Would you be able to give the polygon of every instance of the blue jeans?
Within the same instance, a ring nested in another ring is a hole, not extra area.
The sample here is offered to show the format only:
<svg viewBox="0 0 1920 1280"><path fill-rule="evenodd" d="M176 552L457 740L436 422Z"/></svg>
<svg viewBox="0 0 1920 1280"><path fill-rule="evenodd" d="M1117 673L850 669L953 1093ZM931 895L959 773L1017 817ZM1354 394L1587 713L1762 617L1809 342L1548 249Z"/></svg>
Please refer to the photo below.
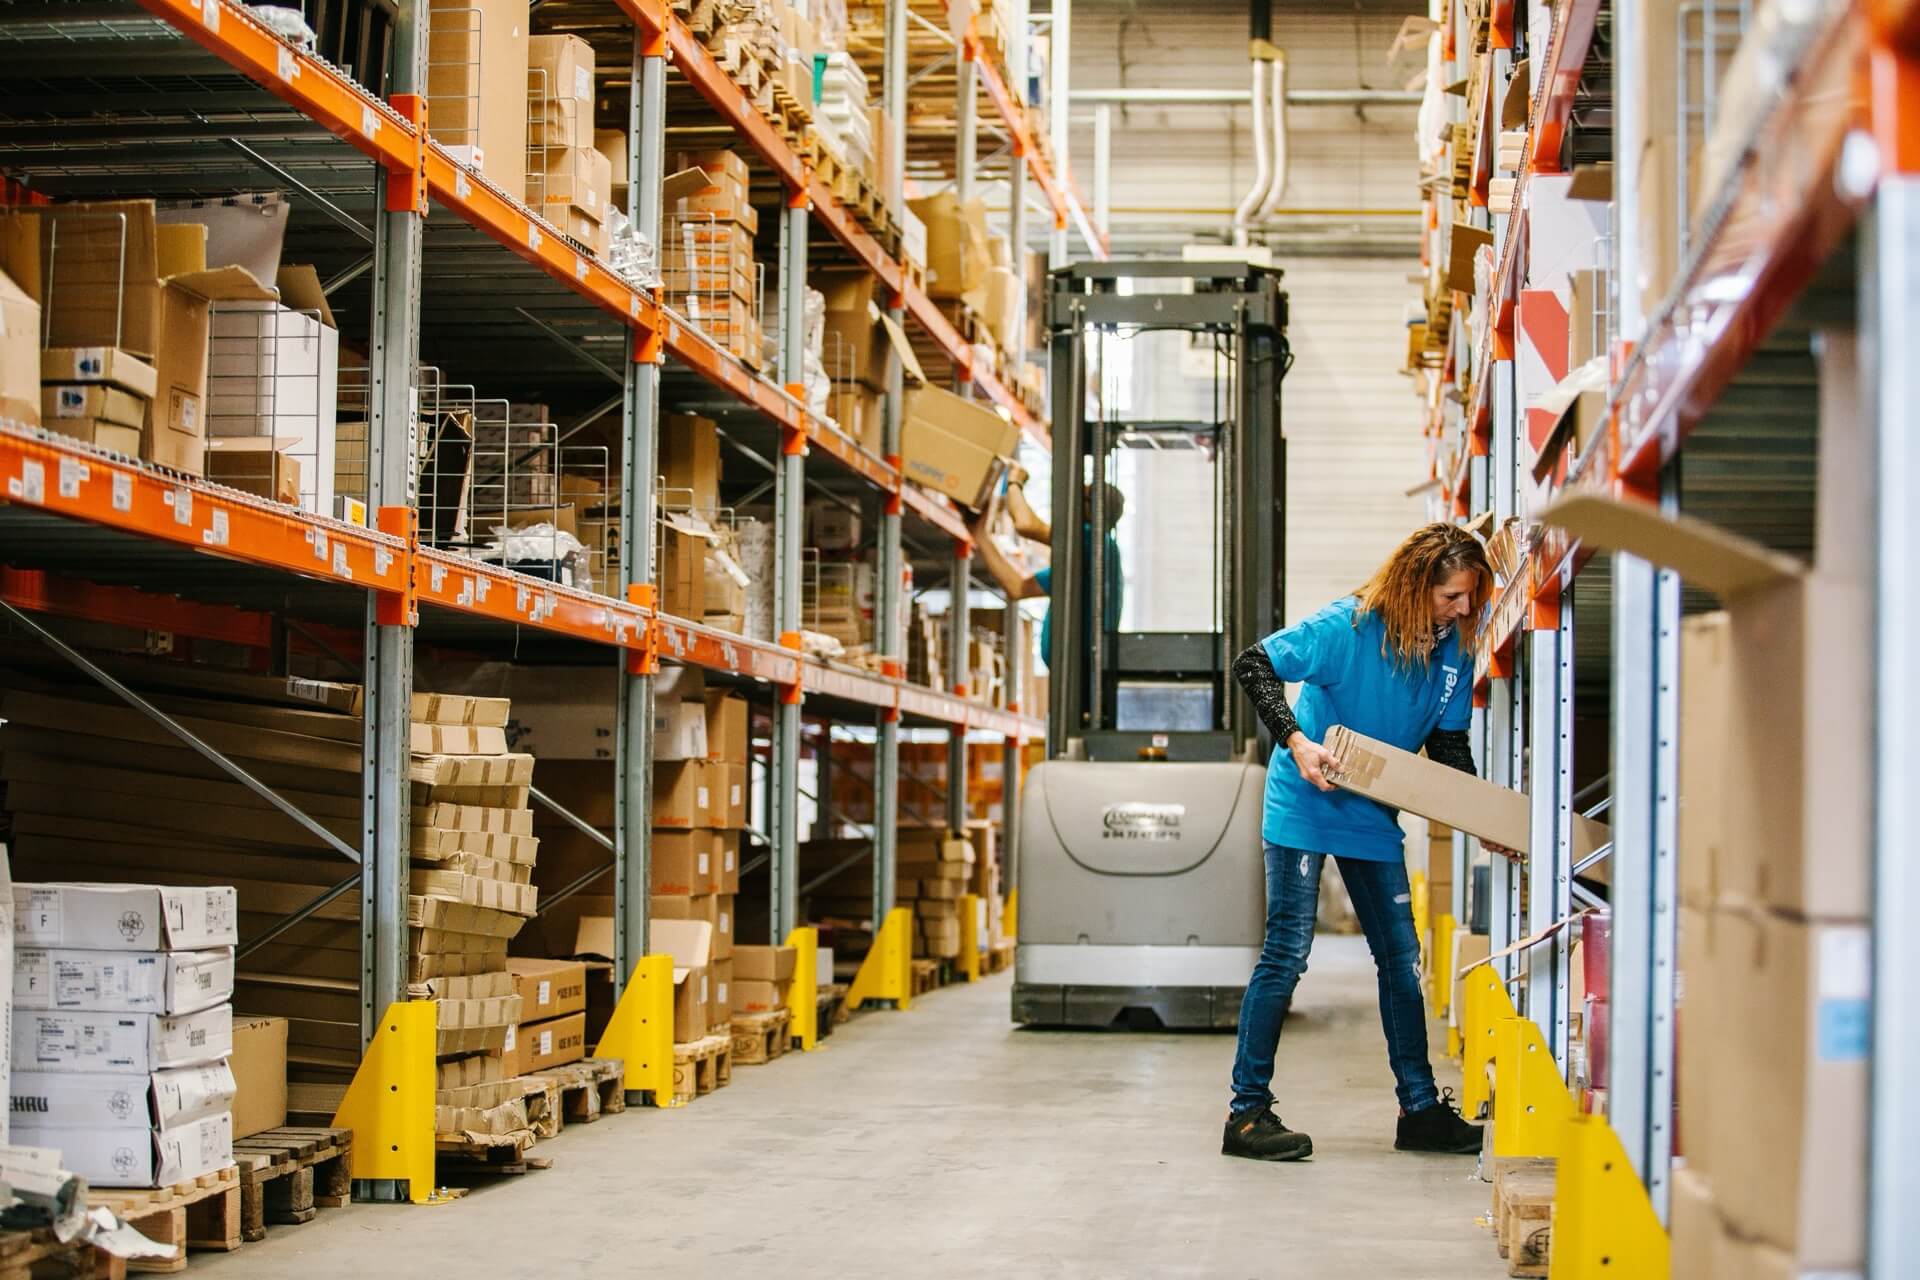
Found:
<svg viewBox="0 0 1920 1280"><path fill-rule="evenodd" d="M1320 878L1326 855L1268 844L1265 848L1267 911L1262 952L1243 996L1233 1077L1232 1114L1264 1109L1274 1102L1270 1088L1282 1025L1299 978L1306 972L1317 911ZM1381 1018L1400 1106L1409 1113L1435 1104L1438 1094L1428 1057L1426 1019L1418 970L1419 944L1412 917L1410 887L1403 862L1335 858L1376 964Z"/></svg>

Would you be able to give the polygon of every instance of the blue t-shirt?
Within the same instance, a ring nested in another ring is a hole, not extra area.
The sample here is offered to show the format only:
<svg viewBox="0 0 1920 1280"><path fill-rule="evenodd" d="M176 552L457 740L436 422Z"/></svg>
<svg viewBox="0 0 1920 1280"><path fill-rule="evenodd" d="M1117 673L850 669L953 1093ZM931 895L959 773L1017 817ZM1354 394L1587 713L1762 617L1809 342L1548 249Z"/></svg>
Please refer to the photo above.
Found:
<svg viewBox="0 0 1920 1280"><path fill-rule="evenodd" d="M1434 730L1465 730L1471 715L1471 662L1462 653L1458 629L1451 631L1427 661L1400 665L1384 650L1385 626L1377 614L1364 615L1355 626L1356 597L1347 597L1260 642L1277 676L1303 686L1294 711L1301 730L1314 742L1323 743L1327 730L1337 724L1407 751L1419 751ZM1267 843L1362 860L1394 861L1403 857L1403 838L1394 809L1349 791L1321 792L1301 776L1283 743L1269 761L1262 834Z"/></svg>
<svg viewBox="0 0 1920 1280"><path fill-rule="evenodd" d="M1119 546L1113 533L1109 531L1106 538L1104 565L1106 631L1118 630L1122 612L1124 585ZM1050 671L1055 667L1052 649L1052 609L1050 605L1043 619L1041 638L1041 653ZM1090 591L1082 594L1081 610L1082 644L1087 643L1087 632L1091 630L1092 607ZM1083 565L1091 565L1091 526L1083 526L1082 547ZM1051 565L1035 574L1034 580L1041 590L1051 592Z"/></svg>

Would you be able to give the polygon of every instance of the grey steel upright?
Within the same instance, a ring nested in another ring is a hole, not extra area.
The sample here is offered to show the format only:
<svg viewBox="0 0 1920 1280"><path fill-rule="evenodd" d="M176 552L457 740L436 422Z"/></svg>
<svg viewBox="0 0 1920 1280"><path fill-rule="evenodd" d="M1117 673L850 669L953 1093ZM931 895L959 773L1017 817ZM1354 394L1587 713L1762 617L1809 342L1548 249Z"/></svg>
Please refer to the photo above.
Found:
<svg viewBox="0 0 1920 1280"><path fill-rule="evenodd" d="M1287 302L1279 272L1238 263L1122 262L1078 264L1051 272L1047 319L1052 351L1054 485L1048 758L1029 775L1022 796L1014 1021L1031 1024L1232 1027L1262 940L1264 875L1259 829L1270 741L1230 678L1233 657L1281 625L1285 474L1279 390L1287 362ZM1225 533L1215 558L1215 632L1126 632L1107 626L1102 563L1112 522L1103 482L1115 450L1166 444L1198 449L1213 460L1216 519ZM1089 410L1083 391L1105 335L1145 329L1205 335L1225 353L1217 422L1120 421ZM1118 709L1141 706L1148 691L1171 691L1191 709L1192 720ZM1127 280L1146 287L1123 294Z"/></svg>

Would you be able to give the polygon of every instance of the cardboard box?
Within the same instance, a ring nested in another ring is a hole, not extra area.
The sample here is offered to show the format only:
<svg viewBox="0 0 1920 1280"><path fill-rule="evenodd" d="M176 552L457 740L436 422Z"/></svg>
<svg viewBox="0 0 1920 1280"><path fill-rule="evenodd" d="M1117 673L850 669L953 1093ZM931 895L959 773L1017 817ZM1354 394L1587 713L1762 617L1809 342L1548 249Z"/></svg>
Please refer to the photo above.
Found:
<svg viewBox="0 0 1920 1280"><path fill-rule="evenodd" d="M731 1011L736 1014L769 1012L785 1007L784 986L760 979L741 979L736 966L736 972L730 986Z"/></svg>
<svg viewBox="0 0 1920 1280"><path fill-rule="evenodd" d="M16 1122L16 1140L26 1144L51 1146L60 1149L65 1167L97 1187L155 1187L191 1180L233 1164L231 1115L223 1112L161 1131L131 1122L119 1125L56 1130L42 1128L25 1121Z"/></svg>
<svg viewBox="0 0 1920 1280"><path fill-rule="evenodd" d="M750 771L746 764L728 764L715 767L724 781L716 789L717 793L725 795L724 820L718 825L727 830L739 830L747 825L747 802L750 780Z"/></svg>
<svg viewBox="0 0 1920 1280"><path fill-rule="evenodd" d="M1720 1213L1736 1234L1788 1252L1806 1270L1841 1270L1862 1267L1865 1254L1871 965L1871 935L1865 923L1811 923L1775 911L1727 906L1690 921L1689 956L1702 971L1687 974L1684 1072L1698 1071L1711 1083L1713 1115L1742 1121L1688 1126L1688 1160L1707 1172Z"/></svg>
<svg viewBox="0 0 1920 1280"><path fill-rule="evenodd" d="M925 223L927 246L927 283L929 296L939 299L962 299L982 288L987 270L993 264L984 202L976 199L963 204L951 190L927 198L908 202L910 210Z"/></svg>
<svg viewBox="0 0 1920 1280"><path fill-rule="evenodd" d="M1682 904L1704 910L1712 907L1725 882L1736 878L1730 867L1727 817L1729 772L1725 764L1735 692L1732 680L1732 626L1728 613L1716 612L1684 619L1681 628L1677 830L1679 853L1677 880Z"/></svg>
<svg viewBox="0 0 1920 1280"><path fill-rule="evenodd" d="M987 489L997 476L1000 460L1012 455L1018 441L1018 429L994 409L931 385L920 385L905 392L902 432L903 474L971 508L983 504Z"/></svg>
<svg viewBox="0 0 1920 1280"><path fill-rule="evenodd" d="M1366 796L1386 806L1442 822L1523 854L1530 843L1530 802L1527 795L1478 778L1337 725L1327 731L1324 745L1342 760L1342 772L1328 777L1342 789ZM1577 861L1610 840L1606 825L1581 817L1573 828L1573 856Z"/></svg>
<svg viewBox="0 0 1920 1280"><path fill-rule="evenodd" d="M565 209L582 215L597 225L605 222L611 203L612 182L611 165L605 157L588 145L548 149L544 154L544 165L541 174L529 176L528 202L544 208L550 216L555 209Z"/></svg>
<svg viewBox="0 0 1920 1280"><path fill-rule="evenodd" d="M730 828L733 824L729 821L730 816L728 767L707 760L705 764L705 797L704 816L700 824L711 831ZM715 874L717 878L718 872L716 864Z"/></svg>
<svg viewBox="0 0 1920 1280"><path fill-rule="evenodd" d="M569 35L539 35L529 40L526 70L529 141L532 146L550 148L590 148L594 145L595 59L591 45L580 37Z"/></svg>
<svg viewBox="0 0 1920 1280"><path fill-rule="evenodd" d="M20 882L12 885L17 944L88 949L123 950L132 948L178 951L237 945L237 900L232 886L203 887Z"/></svg>
<svg viewBox="0 0 1920 1280"><path fill-rule="evenodd" d="M269 439L298 466L296 501L308 511L324 514L333 512L338 464L339 335L311 268L283 268L279 281L283 304L229 303L213 308L209 374L208 437L252 441Z"/></svg>
<svg viewBox="0 0 1920 1280"><path fill-rule="evenodd" d="M149 401L157 394L158 374L151 363L140 359L119 348L93 346L83 347L48 348L40 353L40 380L46 383L104 384L126 391L142 401Z"/></svg>
<svg viewBox="0 0 1920 1280"><path fill-rule="evenodd" d="M206 476L211 481L273 501L296 506L303 505L302 468L299 459L288 452L281 441L271 437L233 437L207 440Z"/></svg>
<svg viewBox="0 0 1920 1280"><path fill-rule="evenodd" d="M519 1076L579 1061L586 1056L586 1014L581 1011L537 1022L524 1023L510 1030L504 1055L505 1068L509 1076ZM584 996L584 967L580 979Z"/></svg>
<svg viewBox="0 0 1920 1280"><path fill-rule="evenodd" d="M734 952L734 979L736 983L745 980L784 984L793 980L797 958L797 950L789 946L736 945Z"/></svg>
<svg viewBox="0 0 1920 1280"><path fill-rule="evenodd" d="M655 828L686 829L708 825L706 819L712 808L712 786L710 765L703 760L655 764L652 824Z"/></svg>
<svg viewBox="0 0 1920 1280"><path fill-rule="evenodd" d="M709 1027L716 1030L724 1028L731 1018L731 983L732 963L730 959L716 958L712 965L711 1002L708 1012Z"/></svg>
<svg viewBox="0 0 1920 1280"><path fill-rule="evenodd" d="M42 387L40 415L51 429L59 430L62 420L96 420L137 430L143 425L147 409L147 401L123 389L103 384L46 384Z"/></svg>
<svg viewBox="0 0 1920 1280"><path fill-rule="evenodd" d="M662 500L666 505L710 516L719 507L719 486L722 472L717 424L711 419L690 415L669 414L664 416L660 436L658 463L663 491Z"/></svg>
<svg viewBox="0 0 1920 1280"><path fill-rule="evenodd" d="M1698 674L1709 660L1722 665L1686 698L1692 720L1682 721L1682 766L1690 790L1683 798L1682 889L1693 898L1762 905L1822 919L1865 920L1871 906L1870 803L1872 705L1869 684L1872 620L1866 494L1849 491L1868 478L1848 479L1847 428L1823 409L1816 566L1811 566L1689 517L1668 518L1650 506L1586 495L1562 498L1543 511L1541 519L1577 535L1590 547L1631 551L1718 595L1727 605L1725 644L1705 645L1702 622L1689 628L1686 655ZM1707 698L1725 698L1724 710L1714 711Z"/></svg>
<svg viewBox="0 0 1920 1280"><path fill-rule="evenodd" d="M229 1110L236 1097L236 1076L226 1062L201 1066L176 1068L141 1076L102 1073L21 1071L12 1076L11 1113L25 1123L49 1130L141 1124L150 1127L173 1127Z"/></svg>
<svg viewBox="0 0 1920 1280"><path fill-rule="evenodd" d="M888 336L870 303L857 309L828 309L823 316L821 361L829 377L837 384L858 384L867 394L883 391L887 374L890 345ZM856 406L848 405L844 412L833 414L848 434L859 436L858 425L849 425L847 418L856 412ZM860 411L864 413L864 401L870 396L862 395Z"/></svg>
<svg viewBox="0 0 1920 1280"><path fill-rule="evenodd" d="M0 269L0 419L9 419L24 425L39 425L42 410L35 388L39 385L40 319L41 312L38 300L4 271Z"/></svg>
<svg viewBox="0 0 1920 1280"><path fill-rule="evenodd" d="M236 1088L232 1103L234 1138L239 1139L284 1126L287 1118L288 1052L288 1020L280 1017L244 1017L235 1019L233 1031L233 1051L228 1063Z"/></svg>
<svg viewBox="0 0 1920 1280"><path fill-rule="evenodd" d="M720 870L718 891L723 894L736 894L740 887L740 833L736 831L722 831L714 834Z"/></svg>
<svg viewBox="0 0 1920 1280"><path fill-rule="evenodd" d="M709 967L712 960L712 925L704 920L655 919L650 922L650 951L673 956L675 990L674 1037L675 1043L686 1043L700 1038L706 1034L708 1012L712 999Z"/></svg>
<svg viewBox="0 0 1920 1280"><path fill-rule="evenodd" d="M105 451L117 453L136 459L142 457L144 433L141 428L124 426L110 422L94 420L56 419L42 422L46 429Z"/></svg>
<svg viewBox="0 0 1920 1280"><path fill-rule="evenodd" d="M608 161L611 192L614 198L616 207L624 209L626 205L626 190L629 184L629 148L627 134L622 129L595 129L592 146Z"/></svg>
<svg viewBox="0 0 1920 1280"><path fill-rule="evenodd" d="M714 907L716 927L714 948L716 959L730 962L735 950L735 896L731 893L722 892L714 895Z"/></svg>
<svg viewBox="0 0 1920 1280"><path fill-rule="evenodd" d="M706 830L656 830L652 833L651 866L651 892L656 894L679 895L706 894L716 892L719 882L716 849L712 833Z"/></svg>
<svg viewBox="0 0 1920 1280"><path fill-rule="evenodd" d="M521 1017L524 1022L537 1022L584 1010L586 1003L586 977L584 964L578 961L511 957L507 966L513 976L515 992L521 997Z"/></svg>
<svg viewBox="0 0 1920 1280"><path fill-rule="evenodd" d="M1722 1230L1713 1202L1710 1183L1702 1171L1688 1164L1672 1168L1670 1176L1670 1204L1671 1276L1715 1280L1714 1253L1716 1239Z"/></svg>
<svg viewBox="0 0 1920 1280"><path fill-rule="evenodd" d="M709 539L669 523L660 527L660 580L659 609L671 616L695 621L705 614L705 563Z"/></svg>
<svg viewBox="0 0 1920 1280"><path fill-rule="evenodd" d="M657 761L678 761L708 758L710 746L707 729L708 721L704 702L693 700L663 702L656 700L654 719L654 740L653 759Z"/></svg>
<svg viewBox="0 0 1920 1280"><path fill-rule="evenodd" d="M1463 972L1487 959L1491 951L1489 935L1463 932L1454 934L1454 944L1450 970L1452 987L1452 995L1449 1007L1449 1021L1451 1025L1460 1026L1463 1006L1464 984Z"/></svg>
<svg viewBox="0 0 1920 1280"><path fill-rule="evenodd" d="M15 951L13 993L15 1008L104 1012L192 1013L232 999L235 972L233 952L229 949L165 952L120 952L22 946Z"/></svg>
<svg viewBox="0 0 1920 1280"><path fill-rule="evenodd" d="M176 1016L19 1010L13 1018L13 1061L24 1068L148 1075L163 1068L201 1064L225 1059L232 1049L232 1010L224 1004L195 1013Z"/></svg>
<svg viewBox="0 0 1920 1280"><path fill-rule="evenodd" d="M527 0L431 0L429 11L427 100L430 137L450 150L458 162L478 169L505 191L517 194L525 189L528 130L527 74L531 56Z"/></svg>

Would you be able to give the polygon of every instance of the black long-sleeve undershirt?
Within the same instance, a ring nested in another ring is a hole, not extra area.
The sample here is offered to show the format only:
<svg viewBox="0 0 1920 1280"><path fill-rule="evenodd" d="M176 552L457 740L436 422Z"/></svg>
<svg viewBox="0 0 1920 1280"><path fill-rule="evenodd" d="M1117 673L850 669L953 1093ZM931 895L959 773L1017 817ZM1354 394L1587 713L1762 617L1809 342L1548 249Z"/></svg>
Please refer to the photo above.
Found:
<svg viewBox="0 0 1920 1280"><path fill-rule="evenodd" d="M1272 669L1271 662L1262 646L1256 643L1242 652L1234 661L1232 671L1235 681L1252 702L1257 714L1277 744L1283 748L1300 728L1285 694L1285 684ZM1477 775L1468 733L1463 730L1436 730L1424 742L1428 758L1471 775Z"/></svg>

